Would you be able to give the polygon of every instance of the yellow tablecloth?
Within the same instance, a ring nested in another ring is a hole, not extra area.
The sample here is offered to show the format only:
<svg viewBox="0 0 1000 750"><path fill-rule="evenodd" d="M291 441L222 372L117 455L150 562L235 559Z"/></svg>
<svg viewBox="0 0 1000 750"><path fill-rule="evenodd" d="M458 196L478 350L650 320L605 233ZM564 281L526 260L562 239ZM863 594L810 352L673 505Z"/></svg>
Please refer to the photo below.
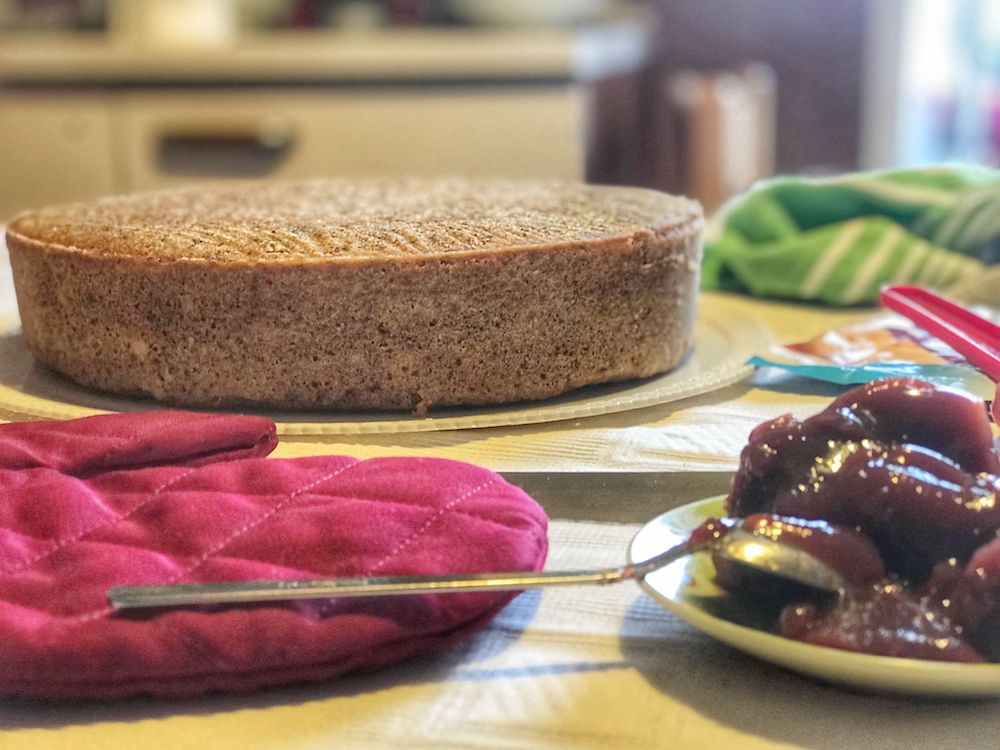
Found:
<svg viewBox="0 0 1000 750"><path fill-rule="evenodd" d="M274 689L247 697L211 696L193 700L41 705L0 699L0 749L15 750L62 748L318 748L776 748L995 748L1000 737L1000 715L996 701L948 703L861 694L807 680L723 647L666 613L630 583L611 587L524 593L482 634L458 650L323 685ZM819 384L806 394L765 389L746 383L674 404L583 420L523 427L314 440L285 439L277 456L344 453L363 457L394 454L441 456L471 461L500 470L664 470L731 469L752 425L786 411L805 416L823 407L833 392ZM551 529L551 568L587 567L620 563L636 526L556 520ZM862 314L747 300L740 303L747 314L759 317L779 340L799 340ZM0 313L13 309L5 262L0 262Z"/></svg>
<svg viewBox="0 0 1000 750"><path fill-rule="evenodd" d="M1000 725L997 702L945 703L859 694L804 679L719 645L664 612L632 584L529 592L515 600L484 633L452 652L408 662L373 675L351 677L324 685L273 689L248 697L213 696L175 701L131 700L117 703L40 705L0 700L0 745L4 750L238 748L242 750L362 748L424 749L465 748L644 750L649 748L757 750L794 747L834 750L877 748L964 750L995 748ZM618 564L636 527L556 521L551 528L552 566L562 568Z"/></svg>

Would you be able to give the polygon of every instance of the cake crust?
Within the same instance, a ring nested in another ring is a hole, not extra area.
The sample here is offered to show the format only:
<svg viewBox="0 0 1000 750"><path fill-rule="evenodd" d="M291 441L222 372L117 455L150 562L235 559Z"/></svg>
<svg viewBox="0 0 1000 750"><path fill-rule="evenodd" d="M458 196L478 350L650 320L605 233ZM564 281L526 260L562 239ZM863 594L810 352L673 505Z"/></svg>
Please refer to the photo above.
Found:
<svg viewBox="0 0 1000 750"><path fill-rule="evenodd" d="M297 408L425 410L440 405L495 404L550 397L584 385L653 375L675 366L691 347L702 221L697 204L648 190L525 182L441 180L332 180L284 185L239 185L130 196L27 213L12 221L7 235L26 344L38 360L83 385L118 393L147 395L186 406L256 403Z"/></svg>

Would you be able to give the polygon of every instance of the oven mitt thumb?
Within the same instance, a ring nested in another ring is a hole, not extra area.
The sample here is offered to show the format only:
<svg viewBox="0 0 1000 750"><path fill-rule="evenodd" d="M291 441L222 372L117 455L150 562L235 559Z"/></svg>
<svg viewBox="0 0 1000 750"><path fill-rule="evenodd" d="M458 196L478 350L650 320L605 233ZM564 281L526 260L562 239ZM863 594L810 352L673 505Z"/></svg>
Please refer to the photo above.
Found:
<svg viewBox="0 0 1000 750"><path fill-rule="evenodd" d="M547 552L545 513L523 492L488 470L454 461L416 458L356 459L339 456L292 459L263 459L276 445L274 425L262 418L164 412L100 416L80 420L0 425L0 694L50 698L101 698L141 693L180 695L216 690L245 691L273 684L328 679L347 672L378 668L409 656L449 647L486 625L514 593L452 594L370 599L321 600L231 608L163 610L129 618L110 609L106 592L116 585L541 569Z"/></svg>

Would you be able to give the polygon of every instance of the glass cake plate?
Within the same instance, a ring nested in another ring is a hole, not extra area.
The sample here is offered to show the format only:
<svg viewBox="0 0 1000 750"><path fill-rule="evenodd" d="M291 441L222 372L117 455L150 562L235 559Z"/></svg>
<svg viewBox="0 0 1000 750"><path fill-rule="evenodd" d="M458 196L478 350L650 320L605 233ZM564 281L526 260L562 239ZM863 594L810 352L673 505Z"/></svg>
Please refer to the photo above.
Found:
<svg viewBox="0 0 1000 750"><path fill-rule="evenodd" d="M681 365L666 374L646 379L586 387L552 399L492 407L468 407L442 408L424 416L397 412L297 411L244 407L233 411L263 415L276 422L279 434L293 436L384 434L523 425L582 418L658 405L709 392L742 381L753 369L746 364L749 357L764 350L771 344L766 329L734 302L720 295L701 295L693 350ZM156 410L164 407L151 399L121 397L82 387L37 364L27 350L14 317L0 337L0 418L12 421L27 418L74 418L109 412ZM212 407L213 412L228 411Z"/></svg>

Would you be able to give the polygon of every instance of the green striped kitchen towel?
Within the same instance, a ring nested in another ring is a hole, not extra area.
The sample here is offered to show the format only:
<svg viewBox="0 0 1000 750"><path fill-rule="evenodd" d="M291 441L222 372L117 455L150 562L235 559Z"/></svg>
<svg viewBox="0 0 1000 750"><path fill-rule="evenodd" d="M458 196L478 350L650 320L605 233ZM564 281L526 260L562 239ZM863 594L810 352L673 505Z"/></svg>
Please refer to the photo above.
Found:
<svg viewBox="0 0 1000 750"><path fill-rule="evenodd" d="M915 283L948 291L984 273L984 261L1000 246L1000 171L968 167L934 167L855 174L819 181L796 178L778 178L764 182L725 206L711 223L707 234L702 277L703 288L742 291L760 296L819 301L838 306L876 302L879 288L886 283Z"/></svg>

